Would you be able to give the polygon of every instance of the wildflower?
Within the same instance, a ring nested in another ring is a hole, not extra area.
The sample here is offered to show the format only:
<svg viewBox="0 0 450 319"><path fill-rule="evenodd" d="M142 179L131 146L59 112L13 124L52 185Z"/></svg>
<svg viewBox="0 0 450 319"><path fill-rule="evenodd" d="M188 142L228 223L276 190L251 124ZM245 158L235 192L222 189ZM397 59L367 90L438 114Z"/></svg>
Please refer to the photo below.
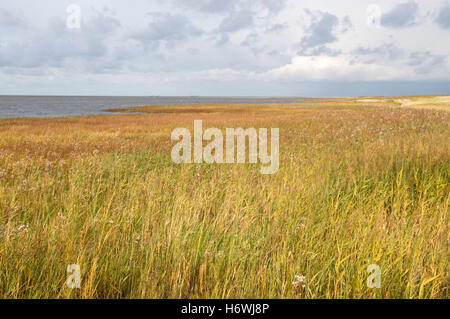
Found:
<svg viewBox="0 0 450 319"><path fill-rule="evenodd" d="M306 227L305 223L307 219L305 218L301 218L300 221L299 227L298 225L295 229L295 232L299 231L299 230L304 228Z"/></svg>
<svg viewBox="0 0 450 319"><path fill-rule="evenodd" d="M139 241L140 243L141 237L139 234L136 234L135 237L135 241L138 245Z"/></svg>
<svg viewBox="0 0 450 319"><path fill-rule="evenodd" d="M27 225L21 225L19 226L17 231L22 234L24 234L28 233L29 229L29 226Z"/></svg>
<svg viewBox="0 0 450 319"><path fill-rule="evenodd" d="M12 212L15 213L19 211L20 209L21 211L21 207L19 206L15 206L12 208Z"/></svg>
<svg viewBox="0 0 450 319"><path fill-rule="evenodd" d="M291 283L295 286L293 287L301 288L305 288L305 284L306 278L305 276L295 275L295 280Z"/></svg>

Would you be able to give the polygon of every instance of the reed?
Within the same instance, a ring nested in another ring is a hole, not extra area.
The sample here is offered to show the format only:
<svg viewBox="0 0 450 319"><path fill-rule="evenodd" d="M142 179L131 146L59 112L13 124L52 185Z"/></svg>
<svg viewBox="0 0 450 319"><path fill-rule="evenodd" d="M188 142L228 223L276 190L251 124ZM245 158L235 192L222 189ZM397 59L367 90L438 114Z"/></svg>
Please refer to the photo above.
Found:
<svg viewBox="0 0 450 319"><path fill-rule="evenodd" d="M0 119L0 297L5 298L449 298L449 250L450 114L445 110L400 107L395 100L368 101L351 99L298 104L137 108L136 114L50 119ZM177 127L192 127L194 120L203 120L204 127L280 127L280 169L276 175L260 175L258 164L174 164L170 157L171 147L170 132ZM68 264L80 264L82 276L81 289L69 289L65 284ZM370 263L381 266L381 289L369 289L366 283ZM300 285L292 284L299 278L303 279Z"/></svg>

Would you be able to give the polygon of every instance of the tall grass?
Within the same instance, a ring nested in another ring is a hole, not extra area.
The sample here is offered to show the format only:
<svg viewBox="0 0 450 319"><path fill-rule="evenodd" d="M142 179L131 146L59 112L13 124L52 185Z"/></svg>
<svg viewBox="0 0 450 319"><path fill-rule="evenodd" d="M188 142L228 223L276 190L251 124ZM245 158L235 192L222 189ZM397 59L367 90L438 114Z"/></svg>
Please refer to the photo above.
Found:
<svg viewBox="0 0 450 319"><path fill-rule="evenodd" d="M16 120L0 120L0 297L5 298L449 298L449 201L450 179L449 134L450 114L445 111L402 109L347 100L349 101L277 106L241 106L231 111L189 112L60 119ZM192 127L193 119L204 119L204 127L280 127L280 171L274 175L260 175L259 165L208 164L176 165L170 160L170 131L176 127ZM68 264L79 264L82 272L81 289L70 289L65 285ZM374 263L381 267L381 289L367 288L367 266ZM304 287L292 285L296 275L305 276Z"/></svg>

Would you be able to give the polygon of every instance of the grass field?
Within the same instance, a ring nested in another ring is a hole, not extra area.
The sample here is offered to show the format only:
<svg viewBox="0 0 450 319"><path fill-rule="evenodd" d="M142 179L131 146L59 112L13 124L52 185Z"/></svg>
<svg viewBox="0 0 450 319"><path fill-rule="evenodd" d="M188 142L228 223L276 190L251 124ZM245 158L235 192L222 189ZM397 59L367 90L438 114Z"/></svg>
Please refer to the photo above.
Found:
<svg viewBox="0 0 450 319"><path fill-rule="evenodd" d="M450 231L449 227L450 155L450 102L445 97L352 99L280 105L229 105L135 108L136 114L50 119L0 119L0 298L449 298ZM260 175L258 164L173 164L170 155L174 144L169 137L175 127L192 128L194 120L203 120L203 127L280 128L280 169L276 175ZM68 264L80 264L82 279L80 289L69 289L66 284ZM381 289L367 288L367 268L372 263L381 267ZM305 276L302 284L295 286L296 276Z"/></svg>

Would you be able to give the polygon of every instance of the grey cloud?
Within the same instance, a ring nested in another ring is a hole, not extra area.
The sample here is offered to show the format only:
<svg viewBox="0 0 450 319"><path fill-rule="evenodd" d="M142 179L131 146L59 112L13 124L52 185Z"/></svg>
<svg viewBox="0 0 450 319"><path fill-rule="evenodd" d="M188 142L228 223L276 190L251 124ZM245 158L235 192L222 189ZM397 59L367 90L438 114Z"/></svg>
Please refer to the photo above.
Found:
<svg viewBox="0 0 450 319"><path fill-rule="evenodd" d="M254 23L253 12L246 9L242 10L230 12L222 21L217 29L213 33L213 38L216 37L216 46L222 47L229 43L229 34L235 32L248 28L252 27Z"/></svg>
<svg viewBox="0 0 450 319"><path fill-rule="evenodd" d="M393 28L401 28L410 27L416 25L418 16L419 10L418 4L414 1L411 1L399 4L392 9L392 10L385 14L381 18L381 22L382 26Z"/></svg>
<svg viewBox="0 0 450 319"><path fill-rule="evenodd" d="M275 33L280 32L286 29L287 28L287 24L275 24L271 26L266 28L264 32L265 33L267 34L271 33Z"/></svg>
<svg viewBox="0 0 450 319"><path fill-rule="evenodd" d="M24 23L23 19L13 13L9 11L4 9L0 9L0 26L5 27L13 27L23 25Z"/></svg>
<svg viewBox="0 0 450 319"><path fill-rule="evenodd" d="M214 40L217 46L222 47L229 43L231 34L243 30L257 27L258 28L265 24L267 25L272 21L267 21L279 13L285 6L287 0L232 0L228 1L218 0L199 0L201 1L191 0L184 1L178 0L172 0L172 3L181 6L203 13L212 14L219 14L223 17L219 24L210 34L210 38ZM275 32L283 27L280 23L277 27L266 32ZM250 41L243 40L243 46L250 46Z"/></svg>
<svg viewBox="0 0 450 319"><path fill-rule="evenodd" d="M229 35L226 33L220 33L216 42L216 45L220 47L222 47L226 45L229 41Z"/></svg>
<svg viewBox="0 0 450 319"><path fill-rule="evenodd" d="M52 19L46 29L40 30L35 30L26 37L10 40L3 45L0 54L0 67L14 67L25 68L48 67L69 67L79 66L81 60L88 63L94 67L100 67L99 58L104 57L109 53L105 42L108 38L119 26L119 22L112 18L100 15L84 23L81 29L75 29L71 30L67 28L64 21L60 19Z"/></svg>
<svg viewBox="0 0 450 319"><path fill-rule="evenodd" d="M209 13L220 13L229 11L234 9L240 1L234 1L230 0L226 1L222 0L172 0L171 2L178 7L180 6L202 12Z"/></svg>
<svg viewBox="0 0 450 319"><path fill-rule="evenodd" d="M312 20L310 25L305 32L308 34L301 39L301 44L302 48L309 48L333 42L337 40L337 38L334 32L339 23L339 19L335 16L331 14L326 12L322 12L318 13L318 16L315 16L308 10L305 11L311 16Z"/></svg>
<svg viewBox="0 0 450 319"><path fill-rule="evenodd" d="M390 60L395 60L401 58L404 53L402 49L397 47L395 44L390 43L388 44L383 44L379 46L370 48L364 47L360 47L353 51L352 53L358 55L371 55L379 57L386 58Z"/></svg>
<svg viewBox="0 0 450 319"><path fill-rule="evenodd" d="M270 12L273 13L277 13L284 9L284 8L286 4L286 0L257 0L256 3L257 3L262 7L266 9Z"/></svg>
<svg viewBox="0 0 450 319"><path fill-rule="evenodd" d="M117 29L121 27L120 21L115 18L99 13L97 13L96 16L89 20L89 22L85 25L83 25L83 32L89 33L94 32L100 36L102 35L114 33Z"/></svg>
<svg viewBox="0 0 450 319"><path fill-rule="evenodd" d="M354 27L349 16L345 16L342 20L341 25L341 32L344 33L350 30Z"/></svg>
<svg viewBox="0 0 450 319"><path fill-rule="evenodd" d="M131 38L141 41L145 46L149 46L152 48L158 48L163 41L170 46L174 46L178 42L188 39L188 38L202 35L203 31L193 25L188 18L182 15L174 15L167 13L150 13L151 21L145 29L139 31L135 31L130 34Z"/></svg>
<svg viewBox="0 0 450 319"><path fill-rule="evenodd" d="M433 72L438 68L443 65L446 61L447 56L436 55L428 51L417 51L410 54L409 59L408 65L415 67L416 74L429 74Z"/></svg>
<svg viewBox="0 0 450 319"><path fill-rule="evenodd" d="M305 31L306 35L301 38L300 43L300 47L301 49L299 53L303 55L311 55L324 54L335 55L339 54L339 51L334 51L326 47L325 45L337 41L337 34L346 32L350 28L351 24L349 17L345 17L342 21L342 25L340 21L336 16L326 12L316 11L318 12L312 12L306 9L305 11L311 20L310 24ZM338 30L341 25L343 30Z"/></svg>
<svg viewBox="0 0 450 319"><path fill-rule="evenodd" d="M240 10L242 11L233 12L228 15L221 23L219 26L219 32L233 32L249 27L253 25L253 13L248 10Z"/></svg>
<svg viewBox="0 0 450 319"><path fill-rule="evenodd" d="M252 33L248 35L247 36L244 41L241 42L241 46L249 47L251 46L256 42L258 38L258 34L256 33Z"/></svg>
<svg viewBox="0 0 450 319"><path fill-rule="evenodd" d="M342 54L342 50L334 50L329 48L325 45L321 45L302 52L303 55L308 56L312 56L325 55L334 57Z"/></svg>
<svg viewBox="0 0 450 319"><path fill-rule="evenodd" d="M171 0L172 4L178 7L182 7L205 13L211 13L213 14L230 12L231 11L252 10L263 9L267 10L272 13L277 13L281 11L285 6L287 0Z"/></svg>
<svg viewBox="0 0 450 319"><path fill-rule="evenodd" d="M439 65L445 62L446 58L445 56L432 54L431 52L427 51L417 51L410 54L410 60L408 64L412 66L418 66L422 65L433 66Z"/></svg>
<svg viewBox="0 0 450 319"><path fill-rule="evenodd" d="M435 23L436 23L442 28L446 29L450 29L450 3L448 4L442 8L440 10L435 19Z"/></svg>
<svg viewBox="0 0 450 319"><path fill-rule="evenodd" d="M191 55L198 55L199 51L197 48L190 48L186 50L188 51L187 52Z"/></svg>

